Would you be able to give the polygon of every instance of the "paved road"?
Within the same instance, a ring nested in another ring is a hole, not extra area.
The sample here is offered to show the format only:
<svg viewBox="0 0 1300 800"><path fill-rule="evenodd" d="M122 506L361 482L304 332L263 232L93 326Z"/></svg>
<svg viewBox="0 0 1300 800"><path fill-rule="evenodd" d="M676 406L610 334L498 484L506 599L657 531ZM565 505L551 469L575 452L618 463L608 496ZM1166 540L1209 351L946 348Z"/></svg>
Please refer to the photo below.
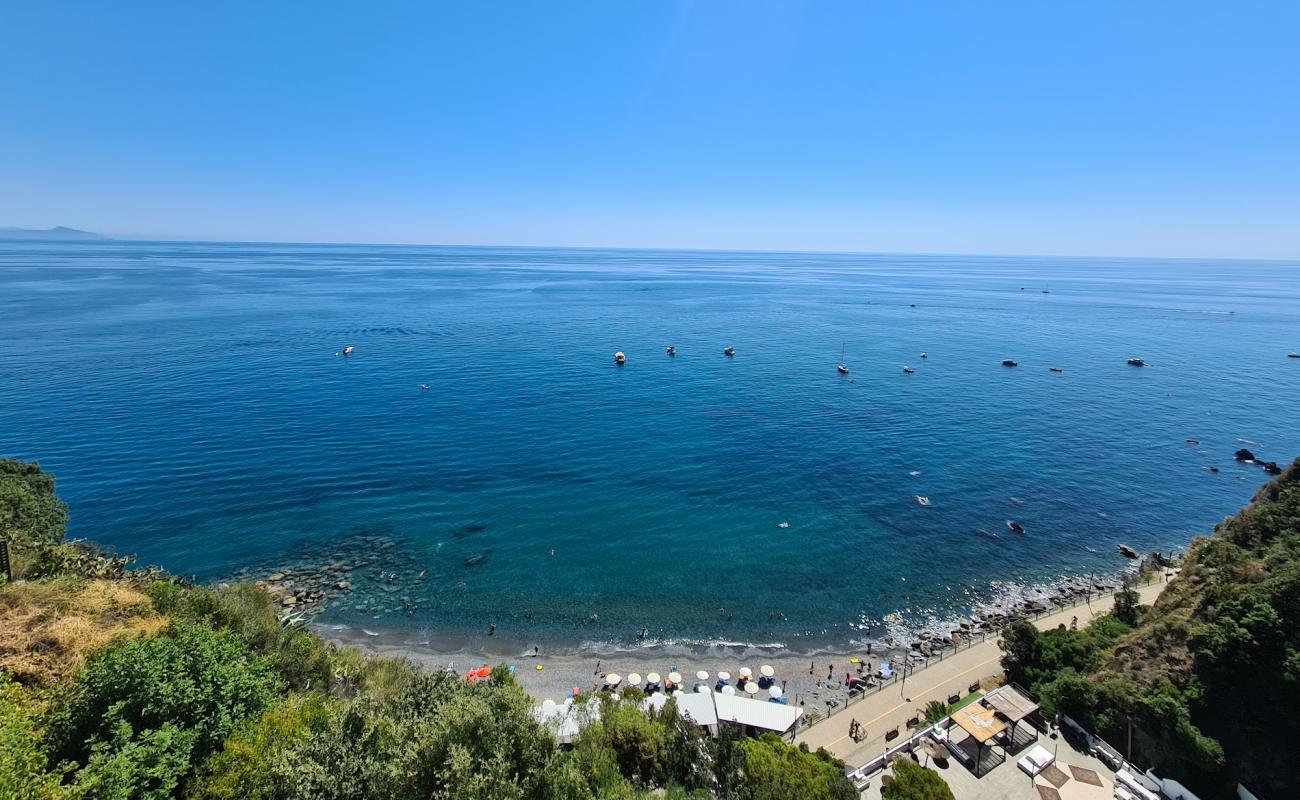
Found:
<svg viewBox="0 0 1300 800"><path fill-rule="evenodd" d="M822 746L852 767L857 767L884 751L886 744L884 737L888 731L899 728L901 737L907 736L905 722L932 700L946 701L951 694L966 695L970 684L1001 673L1000 661L1002 654L994 637L908 675L906 680L875 693L804 729L795 739L796 743L805 741L812 750ZM1113 597L1107 596L1037 620L1034 624L1042 631L1070 622L1077 615L1081 626L1112 609ZM1166 585L1162 582L1137 589L1143 605L1150 605ZM848 735L850 724L856 718L867 736L856 744Z"/></svg>

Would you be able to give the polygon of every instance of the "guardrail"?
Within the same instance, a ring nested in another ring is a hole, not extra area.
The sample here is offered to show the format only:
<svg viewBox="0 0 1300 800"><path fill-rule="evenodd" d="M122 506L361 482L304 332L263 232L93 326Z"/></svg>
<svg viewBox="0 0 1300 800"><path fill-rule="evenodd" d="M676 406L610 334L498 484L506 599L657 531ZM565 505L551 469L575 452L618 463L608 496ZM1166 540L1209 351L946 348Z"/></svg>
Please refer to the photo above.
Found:
<svg viewBox="0 0 1300 800"><path fill-rule="evenodd" d="M825 714L811 718L807 712L797 720L790 733L792 741L799 731L805 730L847 709L852 705L899 683L932 665L972 647L1000 637L1012 624L1022 621L1036 621L1089 603L1094 599L1101 599L1112 596L1125 587L1121 586L1111 591L1089 592L1081 598L1036 613L1017 615L1001 627L975 635L964 636L961 641L947 646L916 663L905 662L894 676L883 681L875 682L863 691L849 694L842 703L833 706L827 705ZM1126 587L1133 589L1145 588L1154 584L1164 582L1161 575L1130 582ZM801 695L796 695L795 702L799 704ZM975 685L970 691L974 691L979 687Z"/></svg>

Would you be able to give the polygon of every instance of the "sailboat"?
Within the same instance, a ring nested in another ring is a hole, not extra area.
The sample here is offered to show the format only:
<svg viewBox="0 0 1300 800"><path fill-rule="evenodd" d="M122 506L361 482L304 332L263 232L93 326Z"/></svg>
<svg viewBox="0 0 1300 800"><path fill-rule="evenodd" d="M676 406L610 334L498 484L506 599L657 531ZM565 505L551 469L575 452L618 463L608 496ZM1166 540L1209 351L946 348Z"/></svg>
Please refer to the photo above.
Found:
<svg viewBox="0 0 1300 800"><path fill-rule="evenodd" d="M844 361L844 346L842 343L842 349L841 358L836 368L840 375L846 375L850 372Z"/></svg>

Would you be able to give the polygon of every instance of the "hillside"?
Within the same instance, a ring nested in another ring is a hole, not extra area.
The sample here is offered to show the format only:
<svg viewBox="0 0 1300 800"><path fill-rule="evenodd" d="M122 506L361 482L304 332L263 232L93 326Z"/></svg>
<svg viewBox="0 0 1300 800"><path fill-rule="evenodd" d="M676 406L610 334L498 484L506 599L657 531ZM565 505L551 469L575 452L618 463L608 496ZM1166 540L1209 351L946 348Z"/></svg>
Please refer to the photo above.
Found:
<svg viewBox="0 0 1300 800"><path fill-rule="evenodd" d="M41 241L103 241L109 238L96 233L62 226L46 229L6 228L0 228L0 240Z"/></svg>
<svg viewBox="0 0 1300 800"><path fill-rule="evenodd" d="M1238 780L1269 797L1294 796L1296 777L1284 754L1300 752L1300 594L1300 464L1299 460L1260 490L1247 508L1217 526L1213 535L1192 542L1180 573L1132 633L1124 637L1101 661L1091 676L1099 691L1091 720L1120 751L1128 749L1128 719L1133 719L1132 751L1136 762L1154 765L1161 774L1185 775L1189 786L1229 792Z"/></svg>

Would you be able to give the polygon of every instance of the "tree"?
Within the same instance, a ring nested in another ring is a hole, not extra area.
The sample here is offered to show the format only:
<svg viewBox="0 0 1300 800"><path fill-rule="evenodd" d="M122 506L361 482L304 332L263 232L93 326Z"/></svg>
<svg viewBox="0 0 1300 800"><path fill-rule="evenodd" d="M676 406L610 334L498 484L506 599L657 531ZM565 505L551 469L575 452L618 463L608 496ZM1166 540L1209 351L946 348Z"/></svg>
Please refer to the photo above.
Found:
<svg viewBox="0 0 1300 800"><path fill-rule="evenodd" d="M887 800L956 800L950 788L939 774L929 769L924 768L905 758L895 759L892 765L893 779L890 784L882 789L882 799Z"/></svg>
<svg viewBox="0 0 1300 800"><path fill-rule="evenodd" d="M1114 601L1112 613L1114 618L1131 628L1137 626L1140 620L1141 608L1139 604L1140 596L1130 586L1126 579L1124 585L1114 596Z"/></svg>
<svg viewBox="0 0 1300 800"><path fill-rule="evenodd" d="M1036 645L1040 633L1033 624L1023 620L1014 623L1004 631L998 643L1004 654L1001 661L1011 680L1015 682L1028 683L1025 672L1037 664Z"/></svg>
<svg viewBox="0 0 1300 800"><path fill-rule="evenodd" d="M34 462L29 463L11 459L0 459L0 537L19 547L37 549L60 542L65 534L68 521L67 505L55 494L55 480Z"/></svg>
<svg viewBox="0 0 1300 800"><path fill-rule="evenodd" d="M791 747L774 734L765 732L760 738L743 740L740 744L744 754L744 776L731 794L738 800L789 800L794 797L806 800L855 800L860 795L844 774L843 764L822 750L812 754L805 749Z"/></svg>

